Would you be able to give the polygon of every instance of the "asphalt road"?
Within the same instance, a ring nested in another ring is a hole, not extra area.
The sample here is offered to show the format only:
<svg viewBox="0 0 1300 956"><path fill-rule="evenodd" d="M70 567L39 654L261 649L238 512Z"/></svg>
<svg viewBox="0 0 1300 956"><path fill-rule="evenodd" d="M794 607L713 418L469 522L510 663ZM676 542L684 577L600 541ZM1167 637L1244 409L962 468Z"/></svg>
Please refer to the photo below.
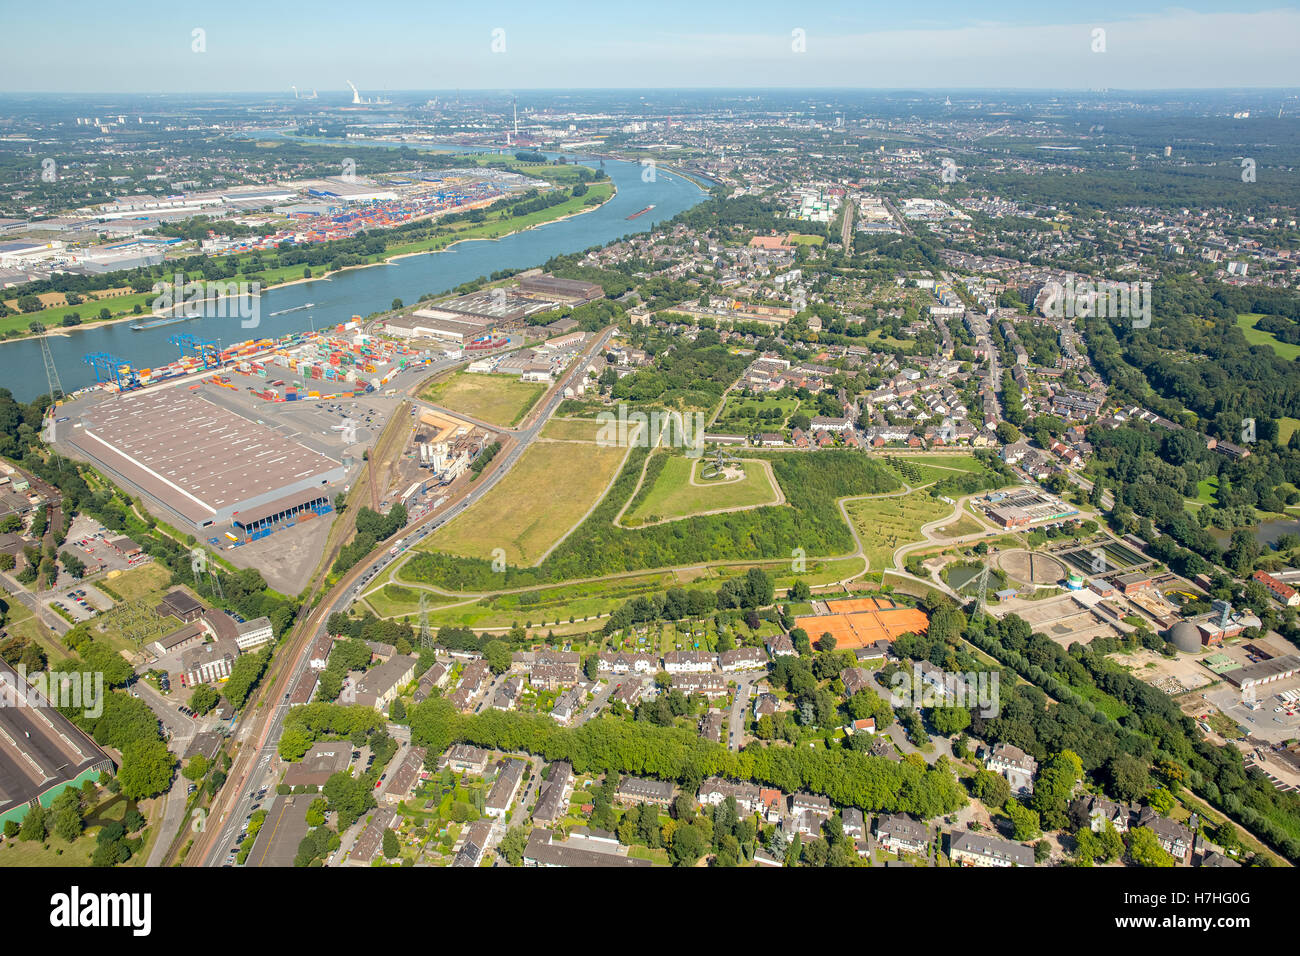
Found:
<svg viewBox="0 0 1300 956"><path fill-rule="evenodd" d="M751 705L754 685L767 676L766 671L753 671L736 673L737 687L729 716L727 744L729 750L739 751L743 743L746 714Z"/></svg>

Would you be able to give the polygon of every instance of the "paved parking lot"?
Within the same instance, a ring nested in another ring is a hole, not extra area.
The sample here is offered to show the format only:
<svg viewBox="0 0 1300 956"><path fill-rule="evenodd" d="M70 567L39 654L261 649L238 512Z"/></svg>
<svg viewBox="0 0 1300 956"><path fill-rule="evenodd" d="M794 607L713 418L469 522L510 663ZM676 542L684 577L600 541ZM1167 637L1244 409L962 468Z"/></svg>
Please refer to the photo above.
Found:
<svg viewBox="0 0 1300 956"><path fill-rule="evenodd" d="M99 613L112 607L114 602L105 595L88 585L78 585L68 591L52 593L45 603L52 608L57 608L68 614L78 623L92 619Z"/></svg>
<svg viewBox="0 0 1300 956"><path fill-rule="evenodd" d="M1300 687L1300 680L1292 679L1269 686L1268 697L1260 692L1258 709L1252 710L1243 703L1239 689L1229 686L1220 686L1209 691L1204 696L1230 718L1246 729L1251 736L1272 743L1276 743L1300 736L1300 709L1293 705L1285 706L1278 694Z"/></svg>
<svg viewBox="0 0 1300 956"><path fill-rule="evenodd" d="M107 543L122 536L118 533L110 530L91 518L78 514L73 520L63 549L82 561L86 568L86 576L117 570L126 570L151 561L147 555L141 554L130 558ZM55 588L66 590L80 586L77 580L61 572Z"/></svg>

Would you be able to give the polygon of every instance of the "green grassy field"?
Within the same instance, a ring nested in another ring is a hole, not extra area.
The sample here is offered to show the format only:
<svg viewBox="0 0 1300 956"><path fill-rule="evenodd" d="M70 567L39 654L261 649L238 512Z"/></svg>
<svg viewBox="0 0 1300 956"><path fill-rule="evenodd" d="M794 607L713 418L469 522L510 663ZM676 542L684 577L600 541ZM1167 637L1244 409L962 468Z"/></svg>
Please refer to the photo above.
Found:
<svg viewBox="0 0 1300 956"><path fill-rule="evenodd" d="M802 574L793 573L789 562L683 569L564 585L528 591L487 596L471 604L448 606L448 598L430 594L430 622L432 626L463 626L475 629L508 628L517 623L553 629L559 634L588 630L595 626L592 621L611 612L629 598L657 593L673 586L714 590L724 580L743 576L751 566L765 568L778 590L787 588L798 579L816 588L854 577L865 571L860 557L828 560L809 559ZM418 597L410 603L393 604L387 617L414 614L418 608ZM414 593L414 589L400 587L400 591Z"/></svg>
<svg viewBox="0 0 1300 956"><path fill-rule="evenodd" d="M1285 446L1289 441L1291 436L1300 426L1300 419L1285 417L1281 417L1277 419L1278 425L1278 443Z"/></svg>
<svg viewBox="0 0 1300 956"><path fill-rule="evenodd" d="M427 539L419 550L440 550L471 557L491 558L495 548L502 548L511 564L533 564L583 517L598 500L621 465L627 449L594 445L576 451L573 443L542 443L531 445L507 475L478 502Z"/></svg>
<svg viewBox="0 0 1300 956"><path fill-rule="evenodd" d="M1199 481L1197 485L1198 494L1195 500L1204 504L1215 504L1218 488L1218 477L1215 476Z"/></svg>
<svg viewBox="0 0 1300 956"><path fill-rule="evenodd" d="M458 372L428 387L421 395L424 399L452 410L493 424L510 427L519 422L547 388L541 383L522 382L516 376Z"/></svg>
<svg viewBox="0 0 1300 956"><path fill-rule="evenodd" d="M149 596L156 596L160 599L169 587L170 573L164 566L151 563L113 575L109 575L106 579L111 589L125 601L130 601Z"/></svg>
<svg viewBox="0 0 1300 956"><path fill-rule="evenodd" d="M881 458L891 458L910 463L920 474L919 480L907 479L914 486L929 484L964 473L979 473L983 466L971 455L916 455L888 455Z"/></svg>
<svg viewBox="0 0 1300 956"><path fill-rule="evenodd" d="M419 591L399 584L389 583L363 595L365 602L381 617L396 617L418 614L420 606ZM432 592L427 592L426 605L431 610L452 602L451 598Z"/></svg>
<svg viewBox="0 0 1300 956"><path fill-rule="evenodd" d="M977 473L983 470L983 465L971 454L915 455L904 454L896 456L924 466L929 466L947 471L953 470Z"/></svg>
<svg viewBox="0 0 1300 956"><path fill-rule="evenodd" d="M755 460L741 461L746 476L737 482L705 481L700 477L708 463L706 459L692 459L681 456L671 456L657 477L652 489L635 509L623 518L624 525L632 526L650 521L680 518L713 510L745 508L775 504L780 497L767 470ZM691 484L692 477L701 484Z"/></svg>
<svg viewBox="0 0 1300 956"><path fill-rule="evenodd" d="M45 652L52 665L72 658L72 654L61 642L56 635L45 626L35 617L34 613L15 599L7 599L8 609L5 625L5 632L10 636L23 638L41 647Z"/></svg>
<svg viewBox="0 0 1300 956"><path fill-rule="evenodd" d="M905 496L868 499L848 502L846 508L862 540L864 552L874 572L893 566L892 555L899 546L924 539L919 529L923 525L950 512L951 506L924 493L913 493Z"/></svg>
<svg viewBox="0 0 1300 956"><path fill-rule="evenodd" d="M562 419L553 417L543 428L540 437L544 438L568 441L595 442L602 425L594 419Z"/></svg>
<svg viewBox="0 0 1300 956"><path fill-rule="evenodd" d="M100 829L109 822L122 822L130 803L122 796L107 795L101 790L99 794L107 799L86 813L86 827L81 836L69 843L51 832L43 843L6 839L0 849L0 867L87 867L91 865L91 858L96 847L96 837ZM135 836L144 835L145 841L141 849L133 853L126 866L144 866L158 827L150 825ZM145 806L140 806L141 812L148 816Z"/></svg>
<svg viewBox="0 0 1300 956"><path fill-rule="evenodd" d="M969 515L961 514L956 521L939 529L941 533L949 537L961 537L983 532L985 528Z"/></svg>
<svg viewBox="0 0 1300 956"><path fill-rule="evenodd" d="M1262 315L1255 313L1238 314L1237 324L1248 342L1253 345L1269 345L1279 357L1287 361L1294 361L1300 354L1300 345L1280 341L1272 333L1254 328L1255 324Z"/></svg>

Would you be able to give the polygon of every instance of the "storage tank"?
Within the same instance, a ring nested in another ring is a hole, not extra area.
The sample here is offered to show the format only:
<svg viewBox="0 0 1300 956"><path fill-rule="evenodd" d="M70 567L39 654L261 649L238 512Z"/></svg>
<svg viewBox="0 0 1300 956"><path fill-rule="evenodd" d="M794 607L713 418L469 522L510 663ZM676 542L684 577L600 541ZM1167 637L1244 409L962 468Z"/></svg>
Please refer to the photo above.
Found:
<svg viewBox="0 0 1300 956"><path fill-rule="evenodd" d="M1189 621L1179 621L1168 632L1167 637L1175 646L1178 650L1188 653L1196 653L1203 649L1199 629Z"/></svg>

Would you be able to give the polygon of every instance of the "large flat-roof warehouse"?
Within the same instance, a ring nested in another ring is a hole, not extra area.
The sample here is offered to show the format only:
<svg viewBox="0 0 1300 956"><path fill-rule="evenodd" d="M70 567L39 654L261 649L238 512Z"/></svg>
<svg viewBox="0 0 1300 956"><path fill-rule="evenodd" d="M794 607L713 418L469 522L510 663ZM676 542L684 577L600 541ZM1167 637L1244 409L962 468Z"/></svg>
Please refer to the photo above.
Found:
<svg viewBox="0 0 1300 956"><path fill-rule="evenodd" d="M101 403L84 412L68 436L71 444L116 476L158 501L173 513L200 529L237 519L239 512L286 499L345 479L344 465L265 425L258 424L182 388L166 388Z"/></svg>
<svg viewBox="0 0 1300 956"><path fill-rule="evenodd" d="M86 779L96 777L101 770L113 771L113 761L97 744L55 708L6 663L0 660L0 821L21 822L34 800L47 807L69 785L78 786Z"/></svg>

